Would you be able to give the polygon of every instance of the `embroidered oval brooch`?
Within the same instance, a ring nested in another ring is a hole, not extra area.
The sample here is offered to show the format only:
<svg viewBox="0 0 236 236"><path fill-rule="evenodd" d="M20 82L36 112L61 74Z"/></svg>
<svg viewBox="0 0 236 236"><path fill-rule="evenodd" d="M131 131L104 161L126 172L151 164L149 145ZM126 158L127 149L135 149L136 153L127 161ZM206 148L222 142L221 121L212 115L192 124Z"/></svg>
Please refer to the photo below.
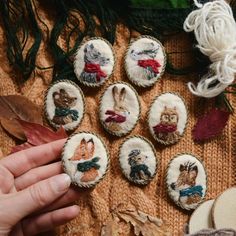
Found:
<svg viewBox="0 0 236 236"><path fill-rule="evenodd" d="M111 85L106 89L101 98L100 103L100 120L105 129L110 133L117 136L121 136L125 135L131 131L135 126L139 118L140 114L140 106L138 96L136 91L127 83L120 82Z"/></svg>
<svg viewBox="0 0 236 236"><path fill-rule="evenodd" d="M164 48L160 42L156 39L152 37L148 36L142 36L131 42L126 53L125 60L125 68L129 79L135 84L142 87L152 86L162 75L164 73L166 64L166 56Z"/></svg>
<svg viewBox="0 0 236 236"><path fill-rule="evenodd" d="M153 178L156 173L157 167L157 162L155 154L155 150L152 144L148 140L143 137L139 136L133 136L125 140L121 146L119 152L119 160L122 171L126 178L132 182L143 185L148 184L151 179Z"/></svg>
<svg viewBox="0 0 236 236"><path fill-rule="evenodd" d="M70 136L64 146L62 154L62 161L64 170L71 178L73 184L82 187L92 187L96 185L103 178L107 171L109 163L109 158L106 147L104 143L101 138L96 135L92 133L86 132L80 132Z"/></svg>
<svg viewBox="0 0 236 236"><path fill-rule="evenodd" d="M115 62L114 54L112 48L111 44L103 38L96 37L84 42L78 49L75 55L74 68L75 73L79 81L83 84L89 86L99 86L105 82L112 74Z"/></svg>
<svg viewBox="0 0 236 236"><path fill-rule="evenodd" d="M61 126L63 126L65 130L72 130L76 128L82 120L85 108L84 97L82 92L80 88L74 83L68 80L62 80L53 84L47 91L45 96L44 107L45 113L48 120L50 124L54 127L58 128Z"/></svg>
<svg viewBox="0 0 236 236"><path fill-rule="evenodd" d="M207 183L207 179L205 170L201 162L197 158L190 154L180 154L170 161L167 171L166 176L166 180L168 192L170 197L176 204L184 209L189 210L194 209L201 203L204 198L206 193Z"/></svg>
<svg viewBox="0 0 236 236"><path fill-rule="evenodd" d="M163 93L155 99L151 106L148 119L149 127L151 133L156 140L161 143L167 145L173 144L179 141L184 132L187 123L188 115L184 100L179 96L175 94L171 93Z"/></svg>

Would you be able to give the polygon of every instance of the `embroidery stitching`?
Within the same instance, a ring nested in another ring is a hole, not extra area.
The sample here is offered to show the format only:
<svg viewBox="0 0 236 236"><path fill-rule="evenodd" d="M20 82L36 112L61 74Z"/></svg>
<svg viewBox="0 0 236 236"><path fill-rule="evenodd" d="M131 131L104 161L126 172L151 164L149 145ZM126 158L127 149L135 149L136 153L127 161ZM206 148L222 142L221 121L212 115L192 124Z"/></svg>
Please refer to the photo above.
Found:
<svg viewBox="0 0 236 236"><path fill-rule="evenodd" d="M110 59L102 55L101 52L94 47L93 43L89 43L85 46L84 51L84 56L85 66L83 72L81 73L81 77L85 82L92 83L99 83L104 80L107 76L107 75L103 70L102 72L101 66L103 66L107 65L110 61Z"/></svg>
<svg viewBox="0 0 236 236"><path fill-rule="evenodd" d="M157 69L161 66L160 63L156 60L152 59L149 59L145 60L138 60L138 64L141 68L142 67L150 72L150 74L148 74L148 78L149 80L153 78L154 77L156 77L159 73L159 69Z"/></svg>
<svg viewBox="0 0 236 236"><path fill-rule="evenodd" d="M85 172L91 170L89 169L94 168L98 170L100 167L101 166L96 163L101 159L98 157L93 158L91 161L86 161L82 163L78 163L77 166L77 170L81 172Z"/></svg>
<svg viewBox="0 0 236 236"><path fill-rule="evenodd" d="M180 193L179 198L179 202L182 203L189 205L193 204L198 203L200 202L203 195L203 187L198 185L196 185L196 180L198 173L198 167L195 162L187 162L183 164L180 164L179 169L180 173L176 182L172 183L170 187L174 190L179 192Z"/></svg>
<svg viewBox="0 0 236 236"><path fill-rule="evenodd" d="M131 151L128 156L128 162L131 167L130 178L133 180L148 180L151 176L151 174L146 164L144 164L145 161L148 157L141 154L141 152L139 149L135 149Z"/></svg>
<svg viewBox="0 0 236 236"><path fill-rule="evenodd" d="M93 157L95 151L95 147L94 142L92 138L87 141L83 138L78 146L75 151L73 156L69 159L72 161L79 161L84 160L88 160L90 161L80 162L77 165L77 170L83 172L83 174L80 180L82 182L89 182L95 180L98 175L98 171L96 170L100 169L100 165L97 164L97 162L101 159L98 157Z"/></svg>
<svg viewBox="0 0 236 236"><path fill-rule="evenodd" d="M55 107L55 113L53 118L52 121L53 122L60 125L64 125L72 122L77 120L79 116L79 114L77 110L73 109L70 109L74 106L75 106L77 99L76 97L72 97L64 90L66 89L60 89L60 91L58 92L54 92L52 96L53 96L53 99Z"/></svg>
<svg viewBox="0 0 236 236"><path fill-rule="evenodd" d="M71 115L72 120L75 121L79 118L78 117L79 114L77 110L70 109L66 108L62 108L56 107L55 110L55 116L63 117L66 116Z"/></svg>
<svg viewBox="0 0 236 236"><path fill-rule="evenodd" d="M133 60L137 61L137 65L143 68L145 72L146 76L147 79L150 80L154 78L160 73L158 68L162 65L155 59L159 49L159 47L155 46L153 42L149 42L151 43L145 43L144 48L144 49L139 50L141 49L134 50L136 49L131 50L130 55L130 56Z"/></svg>
<svg viewBox="0 0 236 236"><path fill-rule="evenodd" d="M122 128L119 123L123 123L127 120L127 116L131 113L128 110L127 106L126 108L125 100L127 92L124 86L119 92L117 85L112 88L112 94L114 102L113 110L107 110L104 114L109 116L105 119L106 124L107 123L108 123L108 127L111 131L116 132L120 131Z"/></svg>
<svg viewBox="0 0 236 236"><path fill-rule="evenodd" d="M181 190L180 191L180 197L184 197L186 196L188 197L196 194L201 196L201 198L203 194L203 190L202 186L198 185L196 186L191 187Z"/></svg>
<svg viewBox="0 0 236 236"><path fill-rule="evenodd" d="M179 118L179 116L177 112L176 107L172 108L167 108L165 105L164 109L161 114L160 119L160 123L153 127L154 132L158 138L164 141L164 142L171 143L177 142L180 138L180 135L178 129L177 131L177 126Z"/></svg>
<svg viewBox="0 0 236 236"><path fill-rule="evenodd" d="M105 120L105 122L111 122L122 123L126 121L126 117L117 113L116 112L111 110L107 110L105 114L108 115L109 115Z"/></svg>

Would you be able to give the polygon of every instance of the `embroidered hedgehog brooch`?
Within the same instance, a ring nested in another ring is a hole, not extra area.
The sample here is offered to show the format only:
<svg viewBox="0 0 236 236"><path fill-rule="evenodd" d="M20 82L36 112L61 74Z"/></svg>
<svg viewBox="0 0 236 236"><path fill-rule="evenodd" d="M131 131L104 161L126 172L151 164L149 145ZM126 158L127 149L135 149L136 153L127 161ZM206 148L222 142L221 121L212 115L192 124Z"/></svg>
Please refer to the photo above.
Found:
<svg viewBox="0 0 236 236"><path fill-rule="evenodd" d="M157 160L155 155L155 151L153 146L146 138L139 136L132 136L125 140L123 144L121 145L119 153L119 160L122 172L127 179L134 183L144 185L150 182L156 173L157 165Z"/></svg>

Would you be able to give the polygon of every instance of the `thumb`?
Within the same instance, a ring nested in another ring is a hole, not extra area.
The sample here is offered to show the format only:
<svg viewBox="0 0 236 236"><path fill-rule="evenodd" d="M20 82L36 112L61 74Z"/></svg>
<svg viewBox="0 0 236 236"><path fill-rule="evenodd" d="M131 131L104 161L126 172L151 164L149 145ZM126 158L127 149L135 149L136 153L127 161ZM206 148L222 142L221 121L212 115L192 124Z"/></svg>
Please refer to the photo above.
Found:
<svg viewBox="0 0 236 236"><path fill-rule="evenodd" d="M32 213L38 210L43 208L53 202L68 191L71 181L70 177L66 174L60 174L39 182L13 195L8 199L10 204L9 209L8 207L7 213L11 216L12 220L11 222L13 226L14 225L23 218Z"/></svg>

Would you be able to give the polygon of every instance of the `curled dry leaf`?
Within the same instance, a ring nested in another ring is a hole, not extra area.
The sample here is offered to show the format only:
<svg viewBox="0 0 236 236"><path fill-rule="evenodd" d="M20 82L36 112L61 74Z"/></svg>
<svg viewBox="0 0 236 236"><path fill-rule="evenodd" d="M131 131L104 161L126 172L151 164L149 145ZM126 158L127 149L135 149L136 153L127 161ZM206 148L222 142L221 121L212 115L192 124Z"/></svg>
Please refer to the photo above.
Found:
<svg viewBox="0 0 236 236"><path fill-rule="evenodd" d="M15 137L21 140L26 140L26 137L23 131L23 130L16 119L11 119L11 118L9 119L1 117L0 119L2 127L9 133Z"/></svg>
<svg viewBox="0 0 236 236"><path fill-rule="evenodd" d="M119 212L118 215L120 218L131 224L134 228L134 232L136 236L142 235L143 236L167 236L171 235L170 231L166 225L165 225L161 219L154 217L140 211L128 210L127 211Z"/></svg>
<svg viewBox="0 0 236 236"><path fill-rule="evenodd" d="M119 226L118 221L119 223L119 218L115 216L114 217L114 213L112 218L113 219L111 219L104 225L103 226L101 230L101 236L118 236L120 235L119 230Z"/></svg>
<svg viewBox="0 0 236 236"><path fill-rule="evenodd" d="M32 123L25 121L21 120L17 120L21 126L26 137L28 141L20 145L13 147L12 152L12 153L20 151L29 148L29 147L41 145L47 143L68 137L63 127L62 127L55 132L52 130L39 124Z"/></svg>
<svg viewBox="0 0 236 236"><path fill-rule="evenodd" d="M137 236L167 236L171 235L171 232L167 225L164 224L162 220L156 217L151 216L143 212L135 210L127 210L123 211L124 210L112 213L113 217L113 219L108 221L103 227L101 232L101 236L116 236L120 235L119 232L119 224L118 226L119 219L124 221L132 225L134 230L134 234Z"/></svg>
<svg viewBox="0 0 236 236"><path fill-rule="evenodd" d="M41 107L38 106L25 97L20 95L9 95L7 96L0 96L0 116L1 124L6 131L15 137L21 140L26 140L26 138L22 129L18 122L17 123L16 119L24 120L30 122L41 124L43 124L42 117L42 111Z"/></svg>

